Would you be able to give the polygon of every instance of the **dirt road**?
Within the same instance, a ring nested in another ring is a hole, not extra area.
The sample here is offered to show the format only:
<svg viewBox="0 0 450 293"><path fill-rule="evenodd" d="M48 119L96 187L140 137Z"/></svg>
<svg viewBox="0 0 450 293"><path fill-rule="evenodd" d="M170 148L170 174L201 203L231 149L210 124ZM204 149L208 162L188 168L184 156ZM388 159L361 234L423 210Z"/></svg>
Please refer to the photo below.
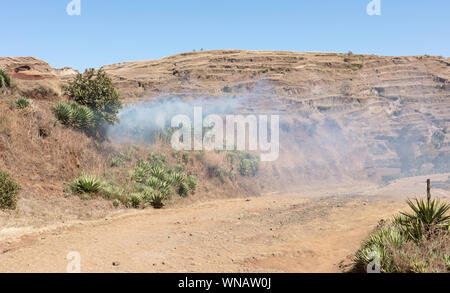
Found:
<svg viewBox="0 0 450 293"><path fill-rule="evenodd" d="M0 243L0 272L65 272L69 262L66 258L70 251L78 251L81 257L81 272L340 272L349 261L349 257L356 251L360 244L375 227L380 219L390 217L399 210L405 208L404 197L396 195L383 196L379 194L392 194L391 190L385 189L376 194L365 193L304 196L298 194L272 195L246 199L230 199L160 210L148 210L94 222L79 224L50 232L22 236L19 240ZM404 186L415 186L405 181Z"/></svg>

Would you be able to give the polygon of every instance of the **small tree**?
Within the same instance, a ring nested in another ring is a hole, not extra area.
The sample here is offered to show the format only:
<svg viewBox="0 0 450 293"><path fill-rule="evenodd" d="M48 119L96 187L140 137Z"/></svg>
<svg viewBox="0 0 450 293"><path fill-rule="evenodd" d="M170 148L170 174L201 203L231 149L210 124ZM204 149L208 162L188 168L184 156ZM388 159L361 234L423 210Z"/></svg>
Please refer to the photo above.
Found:
<svg viewBox="0 0 450 293"><path fill-rule="evenodd" d="M16 208L17 200L18 200L17 196L20 190L20 186L12 180L10 176L6 172L0 171L0 209L12 209L12 210Z"/></svg>
<svg viewBox="0 0 450 293"><path fill-rule="evenodd" d="M65 94L69 96L70 99L81 105L86 106L94 112L94 121L95 129L103 135L103 125L112 125L117 122L119 122L118 113L122 105L119 92L114 87L110 78L103 70L88 69L82 74L77 74L75 78L64 87Z"/></svg>

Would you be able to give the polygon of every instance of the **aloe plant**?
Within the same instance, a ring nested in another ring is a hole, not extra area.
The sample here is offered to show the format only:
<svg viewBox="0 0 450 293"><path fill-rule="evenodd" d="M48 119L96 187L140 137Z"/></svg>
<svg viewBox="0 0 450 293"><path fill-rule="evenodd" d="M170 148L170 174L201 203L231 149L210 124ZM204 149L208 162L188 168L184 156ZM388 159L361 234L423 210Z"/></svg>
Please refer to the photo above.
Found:
<svg viewBox="0 0 450 293"><path fill-rule="evenodd" d="M88 193L96 193L100 191L102 183L101 182L96 176L92 175L87 175L83 174L74 180L70 185L71 190L75 193L79 194Z"/></svg>
<svg viewBox="0 0 450 293"><path fill-rule="evenodd" d="M30 100L25 97L20 97L14 101L14 107L18 109L23 109L27 108L30 104Z"/></svg>
<svg viewBox="0 0 450 293"><path fill-rule="evenodd" d="M447 226L450 219L450 215L447 215L447 213L450 209L450 205L441 201L436 199L432 200L420 200L416 198L414 202L410 200L407 201L408 206L413 210L413 213L401 213L404 221L409 222L418 222L428 227L432 225L439 226Z"/></svg>

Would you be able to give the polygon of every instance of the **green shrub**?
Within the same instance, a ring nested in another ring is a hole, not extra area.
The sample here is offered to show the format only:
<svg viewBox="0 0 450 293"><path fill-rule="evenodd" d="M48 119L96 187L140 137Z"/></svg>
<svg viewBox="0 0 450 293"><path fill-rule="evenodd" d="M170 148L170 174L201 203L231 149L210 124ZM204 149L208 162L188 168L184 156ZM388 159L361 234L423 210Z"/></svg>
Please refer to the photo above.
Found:
<svg viewBox="0 0 450 293"><path fill-rule="evenodd" d="M242 176L256 176L257 173L259 168L259 159L257 158L246 158L241 161L239 167L239 171Z"/></svg>
<svg viewBox="0 0 450 293"><path fill-rule="evenodd" d="M17 99L16 99L13 104L15 108L19 109L23 109L27 108L30 104L30 100L25 97L21 97Z"/></svg>
<svg viewBox="0 0 450 293"><path fill-rule="evenodd" d="M167 158L166 158L165 154L160 154L158 155L153 152L151 152L148 156L148 161L151 162L152 166L163 167L164 167L165 163Z"/></svg>
<svg viewBox="0 0 450 293"><path fill-rule="evenodd" d="M175 171L178 172L184 172L185 168L185 165L179 164L178 163L175 167Z"/></svg>
<svg viewBox="0 0 450 293"><path fill-rule="evenodd" d="M121 202L117 199L116 198L113 202L113 206L117 208L119 207L120 203Z"/></svg>
<svg viewBox="0 0 450 293"><path fill-rule="evenodd" d="M116 200L123 201L124 195L125 193L124 189L121 188L112 184L107 183L103 183L99 191L101 196L106 199L110 199L110 200L114 199Z"/></svg>
<svg viewBox="0 0 450 293"><path fill-rule="evenodd" d="M183 197L185 197L189 195L189 191L190 191L189 187L187 183L183 181L184 182L181 182L178 186L178 194Z"/></svg>
<svg viewBox="0 0 450 293"><path fill-rule="evenodd" d="M194 193L195 193L197 186L197 180L194 176L190 175L192 176L188 176L187 181L188 186L191 192Z"/></svg>
<svg viewBox="0 0 450 293"><path fill-rule="evenodd" d="M104 123L111 125L119 121L118 112L122 106L119 92L114 88L111 78L102 70L88 69L82 74L77 74L74 79L69 82L64 88L65 94L68 95L71 100L81 105L86 106L92 110L94 114L94 126L97 131L101 132L105 130L101 127Z"/></svg>
<svg viewBox="0 0 450 293"><path fill-rule="evenodd" d="M222 183L225 183L227 177L230 178L230 172L226 169L222 167L219 167L216 171L216 175Z"/></svg>
<svg viewBox="0 0 450 293"><path fill-rule="evenodd" d="M155 194L167 197L176 192L179 195L184 197L189 195L190 192L194 193L196 188L197 182L194 176L188 176L182 171L175 171L171 168L167 168L164 163L166 158L160 155L150 153L148 157L149 161L139 159L136 166L133 171L132 176L132 180L136 183L136 187L140 192L144 192L144 200L151 203Z"/></svg>
<svg viewBox="0 0 450 293"><path fill-rule="evenodd" d="M141 204L142 200L143 199L141 194L139 194L135 193L130 195L130 202L132 207L135 208L139 208Z"/></svg>
<svg viewBox="0 0 450 293"><path fill-rule="evenodd" d="M132 178L135 182L140 183L144 183L149 176L150 178L151 172L151 164L146 161L145 160L139 159L137 163L137 165L133 171Z"/></svg>
<svg viewBox="0 0 450 293"><path fill-rule="evenodd" d="M347 63L346 62L345 67L354 71L355 71L359 70L363 68L363 64L351 64Z"/></svg>
<svg viewBox="0 0 450 293"><path fill-rule="evenodd" d="M232 171L235 167L234 167L237 163L237 170L241 176L255 176L259 170L259 165L260 161L259 157L246 152L240 151L233 152L227 152L226 157L231 169L229 172L230 178L231 180L233 176ZM227 175L223 171L223 175ZM226 170L225 168L222 169ZM223 177L225 176L220 176Z"/></svg>
<svg viewBox="0 0 450 293"><path fill-rule="evenodd" d="M6 172L0 171L0 209L15 209L17 204L18 198L17 196L20 190L20 186L16 183L13 180Z"/></svg>
<svg viewBox="0 0 450 293"><path fill-rule="evenodd" d="M101 189L102 184L100 180L94 175L87 175L83 174L77 178L72 181L69 186L73 193L79 194L83 194L87 193L90 194L97 193L102 190Z"/></svg>
<svg viewBox="0 0 450 293"><path fill-rule="evenodd" d="M158 166L153 166L150 170L150 172L151 176L155 177L161 180L162 181L167 181L168 177L167 175L167 171L162 167Z"/></svg>
<svg viewBox="0 0 450 293"><path fill-rule="evenodd" d="M169 181L171 184L178 185L184 183L187 179L187 177L185 173L177 172L179 173L174 173L169 176Z"/></svg>
<svg viewBox="0 0 450 293"><path fill-rule="evenodd" d="M163 203L164 197L164 196L160 194L153 194L152 196L151 194L150 201L149 199L151 205L156 209L159 209L164 207L164 201Z"/></svg>
<svg viewBox="0 0 450 293"><path fill-rule="evenodd" d="M361 249L356 253L355 264L356 269L361 272L365 272L368 264L378 258L380 266L381 272L388 273L393 273L399 271L394 265L392 248L400 248L407 240L406 236L396 227L382 227L370 236L368 240L363 244Z"/></svg>

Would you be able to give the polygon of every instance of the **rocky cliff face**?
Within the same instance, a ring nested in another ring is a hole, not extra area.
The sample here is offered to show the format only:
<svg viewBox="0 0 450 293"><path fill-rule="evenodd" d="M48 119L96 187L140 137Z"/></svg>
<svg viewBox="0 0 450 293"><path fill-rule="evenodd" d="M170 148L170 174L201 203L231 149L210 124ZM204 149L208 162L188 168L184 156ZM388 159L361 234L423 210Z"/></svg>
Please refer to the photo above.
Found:
<svg viewBox="0 0 450 293"><path fill-rule="evenodd" d="M60 69L56 69L52 67L47 63L34 57L0 57L0 68L4 69L13 79L18 92L26 96L35 97L33 98L39 97L43 99L54 97L61 95L61 85L78 72L68 67Z"/></svg>

